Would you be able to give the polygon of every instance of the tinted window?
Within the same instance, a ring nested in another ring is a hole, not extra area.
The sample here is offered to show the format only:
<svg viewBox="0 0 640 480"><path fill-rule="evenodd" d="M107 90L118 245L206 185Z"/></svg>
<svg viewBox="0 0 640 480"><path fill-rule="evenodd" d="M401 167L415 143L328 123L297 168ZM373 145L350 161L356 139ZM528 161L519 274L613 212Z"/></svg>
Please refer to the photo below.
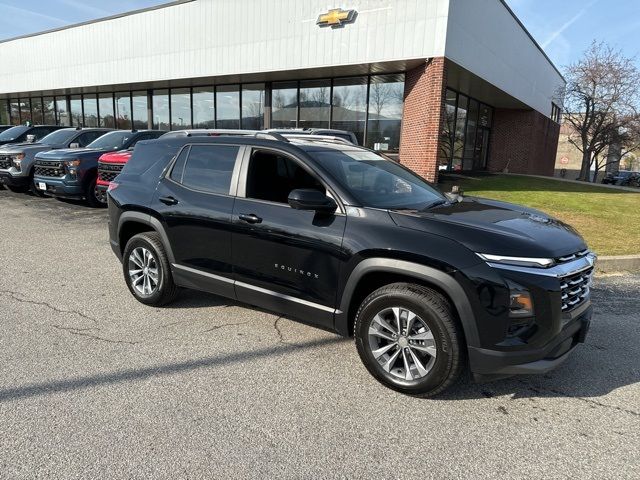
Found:
<svg viewBox="0 0 640 480"><path fill-rule="evenodd" d="M9 141L17 139L21 135L25 133L30 128L25 126L16 126L4 131L4 132L0 133L0 141Z"/></svg>
<svg viewBox="0 0 640 480"><path fill-rule="evenodd" d="M399 209L414 209L421 210L446 199L440 192L429 185L425 180L394 162L367 150L351 149L347 150L334 150L312 151L308 153L328 170L339 183L355 197L362 206L378 208Z"/></svg>
<svg viewBox="0 0 640 480"><path fill-rule="evenodd" d="M115 132L110 132L102 136L92 143L87 147L98 149L107 149L114 150L123 149L135 134L134 132L128 131L113 131Z"/></svg>
<svg viewBox="0 0 640 480"><path fill-rule="evenodd" d="M76 134L76 130L66 130L62 130L54 131L42 139L41 142L48 145L63 145L70 141Z"/></svg>
<svg viewBox="0 0 640 480"><path fill-rule="evenodd" d="M286 156L270 151L257 150L252 153L249 165L246 192L246 197L286 204L291 191L300 188L312 188L326 193L323 185L296 162Z"/></svg>
<svg viewBox="0 0 640 480"><path fill-rule="evenodd" d="M235 146L215 145L192 145L188 157L184 171L182 182L185 186L214 193L228 194L230 189L231 179L239 147Z"/></svg>
<svg viewBox="0 0 640 480"><path fill-rule="evenodd" d="M189 147L184 147L180 153L172 169L170 176L171 179L179 183L182 183L183 174L187 156L189 151Z"/></svg>
<svg viewBox="0 0 640 480"><path fill-rule="evenodd" d="M80 147L85 147L104 134L105 132L94 131L92 132L86 132L80 135L73 143L79 143Z"/></svg>
<svg viewBox="0 0 640 480"><path fill-rule="evenodd" d="M35 127L33 130L27 133L29 135L34 135L36 140L37 141L43 138L53 131L57 130L56 128L48 127Z"/></svg>

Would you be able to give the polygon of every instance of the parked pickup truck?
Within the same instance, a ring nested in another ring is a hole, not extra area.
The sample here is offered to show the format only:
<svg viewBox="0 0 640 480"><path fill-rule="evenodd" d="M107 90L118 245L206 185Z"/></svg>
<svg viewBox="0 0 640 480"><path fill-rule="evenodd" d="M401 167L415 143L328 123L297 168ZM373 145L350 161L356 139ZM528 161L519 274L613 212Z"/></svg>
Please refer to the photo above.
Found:
<svg viewBox="0 0 640 480"><path fill-rule="evenodd" d="M586 337L592 314L590 290L595 258L575 229L541 212L526 207L487 199L444 193L398 163L340 139L307 138L257 132L252 136L169 137L139 144L109 190L109 234L112 249L122 263L123 280L139 302L158 307L174 300L181 287L203 290L253 305L344 335L354 335L357 350L368 371L382 383L405 394L432 396L452 386L463 370L469 368L478 381L519 374L542 373L559 366Z"/></svg>
<svg viewBox="0 0 640 480"><path fill-rule="evenodd" d="M10 190L23 192L29 190L39 194L33 183L35 160L35 154L42 152L67 148L83 148L112 129L100 128L64 128L51 133L35 143L8 144L0 148L0 184L6 185Z"/></svg>
<svg viewBox="0 0 640 480"><path fill-rule="evenodd" d="M106 193L109 185L119 174L132 155L133 149L129 149L127 150L112 152L104 154L99 158L98 165L98 175L96 188L101 201L106 203Z"/></svg>
<svg viewBox="0 0 640 480"><path fill-rule="evenodd" d="M132 148L138 141L156 138L165 132L149 130L139 131L124 131L120 130L107 133L90 144L86 148L76 149L66 149L43 152L36 154L34 177L34 183L37 189L44 194L56 197L76 199L84 199L88 205L95 207L106 207L106 200L97 189L97 170L99 157L105 153Z"/></svg>
<svg viewBox="0 0 640 480"><path fill-rule="evenodd" d="M29 126L21 125L19 126L14 126L5 130L0 133L0 145L3 145L13 143L36 142L52 132L65 127L61 126L51 125L43 125Z"/></svg>

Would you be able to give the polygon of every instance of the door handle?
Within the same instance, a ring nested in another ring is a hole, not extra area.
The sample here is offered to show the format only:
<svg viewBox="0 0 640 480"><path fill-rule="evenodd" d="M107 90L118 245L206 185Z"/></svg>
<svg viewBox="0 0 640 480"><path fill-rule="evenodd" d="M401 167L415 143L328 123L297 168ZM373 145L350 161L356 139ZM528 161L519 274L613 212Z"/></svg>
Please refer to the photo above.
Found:
<svg viewBox="0 0 640 480"><path fill-rule="evenodd" d="M261 223L263 219L254 214L239 214L239 219L248 223L254 224Z"/></svg>
<svg viewBox="0 0 640 480"><path fill-rule="evenodd" d="M160 196L159 201L167 205L175 205L179 203L179 201L175 198L171 196L167 196L169 197L161 197Z"/></svg>

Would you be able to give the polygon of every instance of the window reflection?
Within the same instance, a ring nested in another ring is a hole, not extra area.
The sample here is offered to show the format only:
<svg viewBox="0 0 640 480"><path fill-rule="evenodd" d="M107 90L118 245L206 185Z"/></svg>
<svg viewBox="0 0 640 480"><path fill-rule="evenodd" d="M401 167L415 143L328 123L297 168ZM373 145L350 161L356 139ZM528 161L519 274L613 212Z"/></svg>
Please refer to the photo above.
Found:
<svg viewBox="0 0 640 480"><path fill-rule="evenodd" d="M215 128L215 112L214 87L198 87L193 89L193 128Z"/></svg>
<svg viewBox="0 0 640 480"><path fill-rule="evenodd" d="M242 129L259 130L264 128L264 109L265 89L264 84L244 84L242 87Z"/></svg>
<svg viewBox="0 0 640 480"><path fill-rule="evenodd" d="M44 124L51 125L56 125L55 110L55 102L54 97L43 97L43 108L42 106L43 113L43 120Z"/></svg>
<svg viewBox="0 0 640 480"><path fill-rule="evenodd" d="M89 127L98 127L98 120L97 99L95 95L89 96L85 95L83 99L84 109L84 126Z"/></svg>
<svg viewBox="0 0 640 480"><path fill-rule="evenodd" d="M168 90L154 90L152 98L153 124L153 129L164 130L170 130L169 115L169 97Z"/></svg>
<svg viewBox="0 0 640 480"><path fill-rule="evenodd" d="M240 93L238 85L226 85L217 87L216 92L216 122L217 128L228 129L240 129Z"/></svg>
<svg viewBox="0 0 640 480"><path fill-rule="evenodd" d="M382 75L371 77L369 100L369 118L366 145L370 148L377 150L399 152L402 116L404 101L404 75Z"/></svg>
<svg viewBox="0 0 640 480"><path fill-rule="evenodd" d="M115 99L116 115L116 127L119 129L126 129L128 130L132 128L131 115L131 100L130 95L127 91L126 93L116 93Z"/></svg>
<svg viewBox="0 0 640 480"><path fill-rule="evenodd" d="M180 89L171 89L171 94L170 98L171 106L171 130L180 130L192 127L191 126L191 108L190 89L186 88Z"/></svg>
<svg viewBox="0 0 640 480"><path fill-rule="evenodd" d="M335 129L346 130L355 133L360 145L364 144L365 127L367 106L367 77L355 77L357 78L337 79L334 82L332 104L332 116L331 127Z"/></svg>
<svg viewBox="0 0 640 480"><path fill-rule="evenodd" d="M71 125L76 126L83 126L82 105L82 99L80 95L70 96L70 107L71 121Z"/></svg>
<svg viewBox="0 0 640 480"><path fill-rule="evenodd" d="M132 91L133 121L133 128L139 130L148 128L148 99L146 91Z"/></svg>
<svg viewBox="0 0 640 480"><path fill-rule="evenodd" d="M272 128L293 128L297 127L297 119L298 95L297 82L281 82L272 84Z"/></svg>
<svg viewBox="0 0 640 480"><path fill-rule="evenodd" d="M100 94L98 99L99 107L99 126L107 128L115 128L116 125L114 111L114 105L113 94Z"/></svg>
<svg viewBox="0 0 640 480"><path fill-rule="evenodd" d="M331 104L330 92L331 88L331 84L330 80L314 80L310 81L304 81L300 82L299 107L299 112L300 118L299 123L299 127L306 128L328 128L329 124Z"/></svg>
<svg viewBox="0 0 640 480"><path fill-rule="evenodd" d="M67 102L65 97L55 97L57 120L57 124L64 126L71 126L70 120L70 116L67 107Z"/></svg>

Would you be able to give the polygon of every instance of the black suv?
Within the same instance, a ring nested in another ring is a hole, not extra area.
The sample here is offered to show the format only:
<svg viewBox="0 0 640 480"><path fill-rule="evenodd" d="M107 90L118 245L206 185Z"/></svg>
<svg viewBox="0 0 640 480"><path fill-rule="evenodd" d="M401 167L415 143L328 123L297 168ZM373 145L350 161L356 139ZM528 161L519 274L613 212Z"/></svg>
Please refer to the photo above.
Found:
<svg viewBox="0 0 640 480"><path fill-rule="evenodd" d="M577 344L584 341L592 313L589 291L595 258L574 229L540 212L507 203L443 193L406 168L371 151L342 142L255 133L255 137L176 137L138 143L130 160L109 188L109 232L112 249L121 261L125 280L132 294L142 303L158 306L174 300L179 287L200 289L264 308L343 335L354 334L359 355L370 372L385 385L408 394L431 396L449 387L467 364L477 379L493 379L518 374L546 372L562 363Z"/></svg>

